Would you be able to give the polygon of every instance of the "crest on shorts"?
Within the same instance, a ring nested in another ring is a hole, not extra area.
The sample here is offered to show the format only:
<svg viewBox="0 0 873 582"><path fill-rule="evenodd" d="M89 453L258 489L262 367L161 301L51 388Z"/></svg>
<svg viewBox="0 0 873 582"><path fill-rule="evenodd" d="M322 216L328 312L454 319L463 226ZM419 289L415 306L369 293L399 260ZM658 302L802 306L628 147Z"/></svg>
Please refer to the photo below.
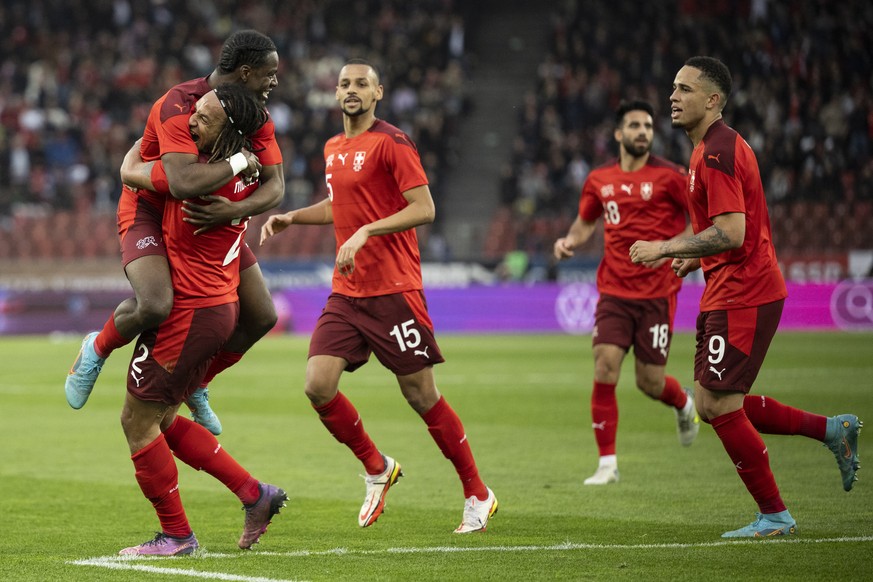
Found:
<svg viewBox="0 0 873 582"><path fill-rule="evenodd" d="M149 246L153 246L157 247L159 246L154 236L147 236L138 240L136 244L137 249L142 250Z"/></svg>

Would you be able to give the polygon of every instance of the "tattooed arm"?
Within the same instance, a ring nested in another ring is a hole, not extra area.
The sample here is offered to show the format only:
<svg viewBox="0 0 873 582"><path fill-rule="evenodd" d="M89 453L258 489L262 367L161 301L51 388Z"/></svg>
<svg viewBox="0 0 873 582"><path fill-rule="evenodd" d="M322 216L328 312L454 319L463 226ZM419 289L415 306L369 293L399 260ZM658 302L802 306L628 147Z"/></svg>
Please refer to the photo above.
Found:
<svg viewBox="0 0 873 582"><path fill-rule="evenodd" d="M697 258L713 255L740 247L743 243L745 235L745 213L727 213L713 217L713 225L697 234L676 240L664 241L637 241L630 247L630 259L635 263L653 261L664 257L683 258Z"/></svg>

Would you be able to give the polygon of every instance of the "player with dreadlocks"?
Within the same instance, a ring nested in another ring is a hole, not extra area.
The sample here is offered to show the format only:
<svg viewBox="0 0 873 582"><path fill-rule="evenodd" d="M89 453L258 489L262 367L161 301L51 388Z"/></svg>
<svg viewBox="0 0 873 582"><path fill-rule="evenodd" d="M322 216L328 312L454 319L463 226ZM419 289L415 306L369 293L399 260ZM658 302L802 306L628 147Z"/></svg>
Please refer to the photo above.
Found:
<svg viewBox="0 0 873 582"><path fill-rule="evenodd" d="M164 209L162 230L173 283L173 309L159 326L143 331L136 343L127 378L127 393L121 417L140 489L154 506L162 529L152 540L121 550L122 555L179 555L192 553L199 546L183 509L178 488L178 471L172 455L196 469L206 471L238 496L245 509L244 529L238 544L244 550L256 543L288 497L281 488L258 481L232 457L206 428L176 413L179 406L201 382L212 359L235 330L238 316L239 256L248 218L198 233L198 226L187 222L181 200L169 195ZM225 84L207 93L197 101L188 123L191 138L210 165L220 164L243 148L251 148L250 136L260 129L268 117L262 105L240 84ZM161 161L141 162L138 144L127 153L121 175L127 185L160 193L170 190ZM242 200L258 188L258 181L235 175L213 194L234 201Z"/></svg>
<svg viewBox="0 0 873 582"><path fill-rule="evenodd" d="M273 122L269 120L250 138L258 157L237 149L225 162L208 164L200 155L201 147L192 141L188 120L195 104L200 98L223 83L234 83L244 88L264 105L272 89L277 86L278 56L276 46L270 38L254 30L241 30L230 35L223 45L217 66L210 75L181 83L172 88L152 106L141 141L140 154L144 161L162 160L171 192L175 198L201 199L184 208L190 222L205 230L262 213L278 205L284 196L284 176L281 152L276 141ZM124 186L119 203L118 220L124 270L136 296L121 302L100 331L88 334L65 382L66 399L72 408L79 409L86 403L105 361L114 350L128 344L143 330L156 327L167 317L172 307L171 277L166 250L161 235L161 225L166 195L143 188L136 192ZM272 299L253 253L243 242L240 248L240 319L234 334L213 361L199 389L192 393L188 401L195 420L215 434L221 434L222 424L209 406L206 386L216 374L239 361L247 350L275 325L277 318ZM236 202L216 196L207 196L236 175L252 176L259 171L259 186L249 197Z"/></svg>

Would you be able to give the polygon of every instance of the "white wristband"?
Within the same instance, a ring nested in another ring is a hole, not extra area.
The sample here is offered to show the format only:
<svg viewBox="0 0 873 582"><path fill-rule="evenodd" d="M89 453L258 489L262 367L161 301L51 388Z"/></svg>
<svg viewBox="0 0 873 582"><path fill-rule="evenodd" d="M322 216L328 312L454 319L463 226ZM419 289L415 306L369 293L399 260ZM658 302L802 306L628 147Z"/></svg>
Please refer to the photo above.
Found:
<svg viewBox="0 0 873 582"><path fill-rule="evenodd" d="M243 153L239 152L234 154L230 157L226 159L230 164L234 177L248 167L248 161L246 157Z"/></svg>

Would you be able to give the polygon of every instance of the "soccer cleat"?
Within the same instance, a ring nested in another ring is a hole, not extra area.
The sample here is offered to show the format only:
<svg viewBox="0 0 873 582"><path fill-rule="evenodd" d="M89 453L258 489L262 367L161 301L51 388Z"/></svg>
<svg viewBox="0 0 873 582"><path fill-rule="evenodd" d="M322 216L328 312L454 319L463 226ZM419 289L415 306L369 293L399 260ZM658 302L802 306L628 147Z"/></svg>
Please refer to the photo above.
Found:
<svg viewBox="0 0 873 582"><path fill-rule="evenodd" d="M272 517L279 513L280 509L285 506L288 498L284 490L276 486L264 483L259 483L260 497L254 504L242 506L245 512L244 528L237 545L242 549L250 549L252 545L259 542L259 538L265 533Z"/></svg>
<svg viewBox="0 0 873 582"><path fill-rule="evenodd" d="M486 487L488 492L488 496L483 502L474 496L466 498L464 509L462 522L453 532L459 534L469 533L486 530L489 518L496 514L498 509L498 502L492 490Z"/></svg>
<svg viewBox="0 0 873 582"><path fill-rule="evenodd" d="M65 381L65 388L66 398L70 406L74 409L80 409L85 405L92 391L105 360L97 355L94 348L94 342L99 332L91 332L84 339L79 353Z"/></svg>
<svg viewBox="0 0 873 582"><path fill-rule="evenodd" d="M681 445L686 447L691 445L697 436L700 426L700 420L695 408L694 398L692 390L685 388L688 399L688 403L682 410L674 409L676 413L678 439Z"/></svg>
<svg viewBox="0 0 873 582"><path fill-rule="evenodd" d="M119 555L165 556L175 556L192 554L199 546L197 539L193 533L184 538L173 538L159 531L153 539L136 546L126 548L119 551Z"/></svg>
<svg viewBox="0 0 873 582"><path fill-rule="evenodd" d="M222 431L222 426L220 420L211 408L208 399L208 388L202 387L194 391L189 398L186 403L192 413L193 420L208 430L214 435L219 435Z"/></svg>
<svg viewBox="0 0 873 582"><path fill-rule="evenodd" d="M385 505L385 499L390 488L403 475L400 464L390 457L382 454L385 464L385 470L377 475L368 475L364 477L366 484L366 490L365 499L358 518L359 525L364 528L373 524L383 512Z"/></svg>
<svg viewBox="0 0 873 582"><path fill-rule="evenodd" d="M742 528L735 530L726 532L720 537L727 538L732 538L751 537L755 538L772 537L795 534L797 530L795 521L786 509L782 512L767 514L756 513L757 519L750 524Z"/></svg>
<svg viewBox="0 0 873 582"><path fill-rule="evenodd" d="M857 478L856 474L860 467L857 447L859 434L863 424L855 415L843 414L828 418L826 436L824 444L834 455L838 464L841 473L844 490L848 492L852 489Z"/></svg>
<svg viewBox="0 0 873 582"><path fill-rule="evenodd" d="M619 482L619 473L617 466L609 465L604 466L599 466L595 473L590 477L584 480L583 485L604 485Z"/></svg>

